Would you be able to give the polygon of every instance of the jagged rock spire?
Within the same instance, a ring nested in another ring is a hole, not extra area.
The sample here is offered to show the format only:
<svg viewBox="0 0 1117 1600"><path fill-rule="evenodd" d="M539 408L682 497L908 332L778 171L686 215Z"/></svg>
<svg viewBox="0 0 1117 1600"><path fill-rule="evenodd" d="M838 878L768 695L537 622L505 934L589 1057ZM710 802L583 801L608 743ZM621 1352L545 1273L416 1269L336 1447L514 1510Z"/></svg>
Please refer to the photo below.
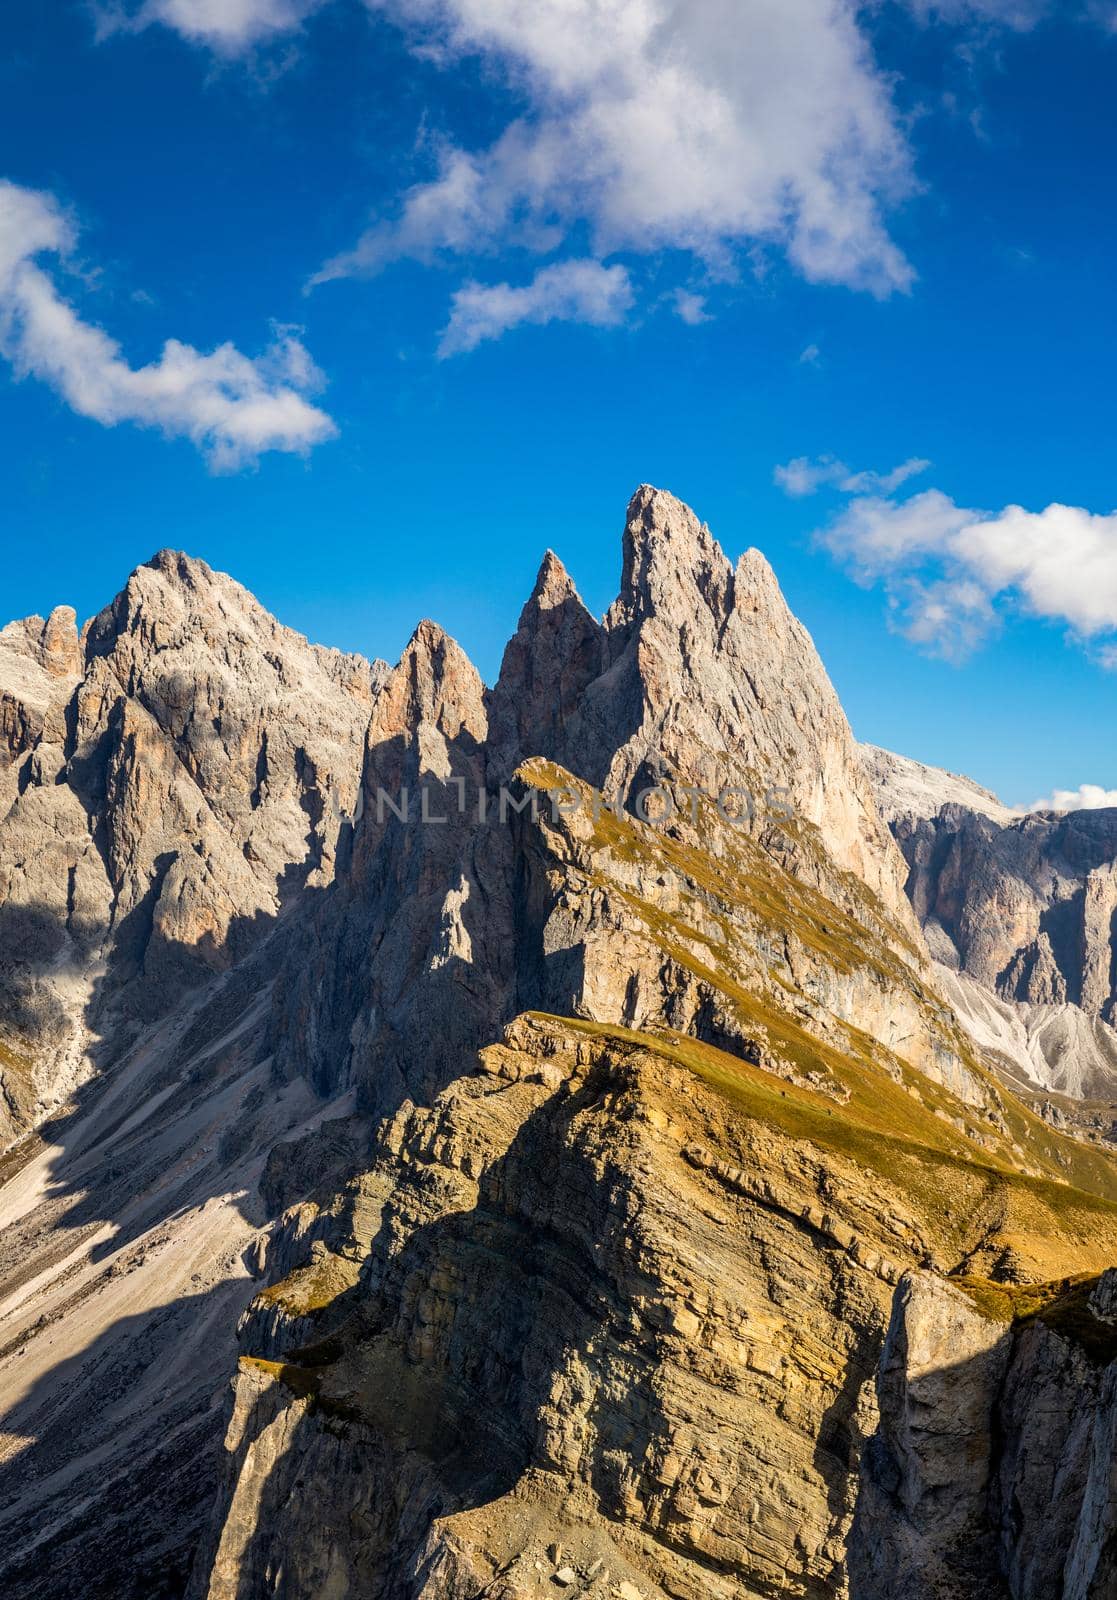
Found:
<svg viewBox="0 0 1117 1600"><path fill-rule="evenodd" d="M548 549L531 594L520 615L517 630L506 647L491 705L489 770L495 782L505 781L520 762L534 754L564 761L568 754L569 735L588 685L599 676L603 666L604 629L586 608L561 560Z"/></svg>
<svg viewBox="0 0 1117 1600"><path fill-rule="evenodd" d="M607 625L614 630L657 615L670 619L684 609L704 606L718 623L723 623L732 607L733 573L731 564L709 530L683 502L667 492L644 483L629 502L622 545L622 575L619 595L608 615Z"/></svg>
<svg viewBox="0 0 1117 1600"><path fill-rule="evenodd" d="M477 671L460 645L435 622L425 618L416 628L396 667L386 676L377 699L368 734L369 747L398 735L412 736L422 724L431 724L449 739L455 739L463 729L479 744L488 732L484 685Z"/></svg>

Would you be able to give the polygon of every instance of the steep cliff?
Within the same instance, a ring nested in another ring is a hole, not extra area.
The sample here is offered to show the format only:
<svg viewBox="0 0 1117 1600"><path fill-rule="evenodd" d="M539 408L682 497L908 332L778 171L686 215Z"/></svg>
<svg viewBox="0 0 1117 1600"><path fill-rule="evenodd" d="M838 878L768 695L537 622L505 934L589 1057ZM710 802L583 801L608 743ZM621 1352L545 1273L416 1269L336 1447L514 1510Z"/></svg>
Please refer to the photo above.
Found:
<svg viewBox="0 0 1117 1600"><path fill-rule="evenodd" d="M1094 1279L1069 1279L1017 1292L964 1280L954 1286L924 1273L908 1275L898 1290L879 1373L880 1427L863 1456L862 1483L851 1553L853 1595L872 1600L897 1600L914 1592L962 1600L978 1593L1014 1600L1103 1600L1117 1591L1117 1502L1114 1479L1117 1423L1117 1271Z"/></svg>
<svg viewBox="0 0 1117 1600"><path fill-rule="evenodd" d="M21 1132L71 1091L92 1066L118 1059L144 1023L166 1012L197 983L235 963L272 924L294 891L328 882L343 821L355 808L360 776L359 748L384 667L317 647L279 624L239 585L186 556L163 552L133 574L117 599L78 634L69 610L9 625L0 636L0 715L8 732L0 750L0 945L4 981L0 1022L35 1064L31 1083L6 1094L0 1113L0 1143Z"/></svg>
<svg viewBox="0 0 1117 1600"><path fill-rule="evenodd" d="M521 1015L426 1106L409 1100L381 1122L353 1203L309 1227L320 1254L257 1299L242 1327L242 1357L227 1436L226 1484L190 1592L200 1600L326 1594L522 1597L548 1593L823 1596L847 1593L846 1549L857 1492L857 1460L875 1424L872 1377L894 1285L909 1266L1043 1279L1065 1263L1096 1272L1117 1249L1117 1178L1111 1165L1010 1103L918 975L874 932L780 870L744 828L712 853L594 805L592 792L549 762L527 762L519 781L541 799L508 832L523 886L516 952L543 1009ZM339 1272L323 1294L323 1262ZM907 1060L882 1041L903 1038Z"/></svg>

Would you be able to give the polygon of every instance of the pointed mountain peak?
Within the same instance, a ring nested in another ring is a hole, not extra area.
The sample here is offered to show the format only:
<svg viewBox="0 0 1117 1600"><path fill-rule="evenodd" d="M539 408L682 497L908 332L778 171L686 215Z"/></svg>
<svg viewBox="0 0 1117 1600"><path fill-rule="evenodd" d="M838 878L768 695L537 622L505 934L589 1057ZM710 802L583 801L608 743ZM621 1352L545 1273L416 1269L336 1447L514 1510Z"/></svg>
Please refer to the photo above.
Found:
<svg viewBox="0 0 1117 1600"><path fill-rule="evenodd" d="M170 578L195 586L199 580L213 580L216 575L206 562L180 551L169 548L160 549L148 562L143 564L145 569L152 570Z"/></svg>
<svg viewBox="0 0 1117 1600"><path fill-rule="evenodd" d="M517 630L507 644L491 702L490 733L491 769L494 781L505 781L524 757L537 756L566 760L566 732L585 689L602 671L604 629L583 602L567 570L555 554L547 550L531 594L521 613Z"/></svg>
<svg viewBox="0 0 1117 1600"><path fill-rule="evenodd" d="M463 649L440 625L426 618L418 624L394 670L388 675L377 701L369 731L370 745L399 734L413 734L421 723L433 723L454 738L463 727L477 739L484 739L487 726L484 682Z"/></svg>
<svg viewBox="0 0 1117 1600"><path fill-rule="evenodd" d="M87 624L86 653L88 659L111 655L130 639L129 651L143 655L152 647L161 646L192 612L207 615L232 607L250 615L257 626L279 626L243 587L232 578L209 567L207 563L183 552L164 548L132 571L120 593Z"/></svg>
<svg viewBox="0 0 1117 1600"><path fill-rule="evenodd" d="M531 593L521 612L516 633L506 649L500 677L504 678L510 649L515 654L514 646L529 646L542 630L596 634L602 626L585 605L570 575L559 557L548 549L541 564Z"/></svg>
<svg viewBox="0 0 1117 1600"><path fill-rule="evenodd" d="M793 620L775 572L767 558L758 548L750 547L740 556L734 575L734 602L736 610L742 613L772 613L786 619L790 626Z"/></svg>
<svg viewBox="0 0 1117 1600"><path fill-rule="evenodd" d="M772 565L762 551L755 547L750 547L739 558L737 572L742 582L759 587L765 586L778 588L778 581Z"/></svg>
<svg viewBox="0 0 1117 1600"><path fill-rule="evenodd" d="M416 626L405 648L402 659L412 655L422 655L431 657L450 648L459 649L456 643L439 624L428 618L423 618Z"/></svg>
<svg viewBox="0 0 1117 1600"><path fill-rule="evenodd" d="M629 502L624 538L621 590L607 620L611 629L645 618L693 610L697 605L708 609L720 625L732 608L733 574L731 564L709 530L687 505L666 491L644 483Z"/></svg>
<svg viewBox="0 0 1117 1600"><path fill-rule="evenodd" d="M448 679L456 678L483 687L480 677L466 653L456 640L437 623L430 619L422 619L406 644L395 673L405 673L412 682L429 679L432 684L438 684Z"/></svg>
<svg viewBox="0 0 1117 1600"><path fill-rule="evenodd" d="M640 485L631 497L627 510L627 516L630 521L638 516L665 517L680 514L688 518L697 525L698 520L689 507L671 492L646 482Z"/></svg>
<svg viewBox="0 0 1117 1600"><path fill-rule="evenodd" d="M524 614L533 608L550 611L568 599L580 599L575 585L561 559L549 548L545 554Z"/></svg>

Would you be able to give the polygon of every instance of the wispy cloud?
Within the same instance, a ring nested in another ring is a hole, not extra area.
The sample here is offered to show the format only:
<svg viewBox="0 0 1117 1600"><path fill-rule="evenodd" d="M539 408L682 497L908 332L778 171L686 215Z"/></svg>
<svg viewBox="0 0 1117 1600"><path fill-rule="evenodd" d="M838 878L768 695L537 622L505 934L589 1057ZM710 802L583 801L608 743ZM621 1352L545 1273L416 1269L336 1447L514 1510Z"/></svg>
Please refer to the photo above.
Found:
<svg viewBox="0 0 1117 1600"><path fill-rule="evenodd" d="M570 260L541 269L527 285L468 283L454 294L450 319L438 347L442 357L464 353L523 324L544 324L556 321L581 322L597 326L613 326L622 322L634 299L628 271L621 265L606 267L593 260Z"/></svg>
<svg viewBox="0 0 1117 1600"><path fill-rule="evenodd" d="M706 307L707 303L705 297L692 291L679 287L674 292L672 298L676 315L689 326L698 326L712 320L711 316Z"/></svg>
<svg viewBox="0 0 1117 1600"><path fill-rule="evenodd" d="M599 259L617 251L683 250L724 272L732 271L735 251L758 242L784 248L797 271L812 281L839 282L882 295L910 286L913 270L886 231L885 208L914 189L910 154L885 75L877 69L852 7L827 0L734 0L568 0L539 0L529 8L514 0L365 0L371 8L407 25L417 47L449 67L466 56L480 57L514 86L526 109L486 149L442 148L433 177L407 192L395 216L377 218L356 244L324 265L314 281L376 272L394 260L481 252L516 245L547 254L578 227L588 226Z"/></svg>
<svg viewBox="0 0 1117 1600"><path fill-rule="evenodd" d="M807 281L840 284L882 297L909 289L916 274L888 228L892 209L918 190L907 126L893 99L894 78L873 57L870 8L842 0L499 0L363 0L368 11L400 27L416 55L451 72L465 60L483 63L487 80L513 90L518 111L491 143L473 148L452 139L430 144L430 174L372 218L357 240L325 261L308 286L377 273L393 261L468 258L515 249L554 261L575 251L602 261L621 253L682 252L726 282L778 250ZM326 0L99 0L100 34L162 25L226 58L250 52L300 28ZM1055 0L901 0L916 25L975 26L982 33L1028 28L1055 10ZM684 289L675 307L684 320L698 321L705 313ZM1084 12L1103 22L1109 0L1084 0Z"/></svg>
<svg viewBox="0 0 1117 1600"><path fill-rule="evenodd" d="M1027 31L1055 12L1058 0L906 0L907 8L923 23L940 22L951 24L983 24L1009 28L1018 31Z"/></svg>
<svg viewBox="0 0 1117 1600"><path fill-rule="evenodd" d="M159 428L165 435L189 437L216 470L231 470L252 462L265 450L302 453L336 433L332 420L306 398L323 380L294 329L277 329L269 350L253 360L226 342L207 354L175 339L167 340L159 360L137 368L125 361L119 344L101 328L82 319L60 292L55 278L38 263L42 255L66 256L73 248L77 232L53 196L0 180L0 353L21 377L33 376L56 390L74 411L108 426L128 422Z"/></svg>
<svg viewBox="0 0 1117 1600"><path fill-rule="evenodd" d="M832 456L813 458L802 456L776 467L773 474L775 483L793 498L803 498L814 494L824 487L832 487L847 493L881 492L888 495L910 478L928 469L931 463L923 458L911 458L885 473L870 471L853 471L843 462ZM799 359L806 360L808 352Z"/></svg>
<svg viewBox="0 0 1117 1600"><path fill-rule="evenodd" d="M327 0L142 0L139 4L118 0L93 5L98 38L103 39L115 33L139 31L158 24L174 30L191 43L208 47L217 55L231 58L297 29Z"/></svg>

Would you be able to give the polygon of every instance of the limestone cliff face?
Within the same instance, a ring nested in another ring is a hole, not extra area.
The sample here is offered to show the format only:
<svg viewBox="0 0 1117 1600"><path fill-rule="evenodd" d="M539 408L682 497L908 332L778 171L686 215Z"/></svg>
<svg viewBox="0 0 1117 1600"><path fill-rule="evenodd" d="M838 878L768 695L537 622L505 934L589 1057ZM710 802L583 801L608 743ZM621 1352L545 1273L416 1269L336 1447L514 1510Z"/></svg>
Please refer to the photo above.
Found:
<svg viewBox="0 0 1117 1600"><path fill-rule="evenodd" d="M1097 1015L1108 1021L1114 1020L1115 975L1117 916L1117 863L1111 861L1088 871L1083 896L1080 1005L1088 1014Z"/></svg>
<svg viewBox="0 0 1117 1600"><path fill-rule="evenodd" d="M906 889L935 959L960 975L963 985L978 984L1016 1013L995 1044L1025 1083L1077 1097L1110 1100L1117 1085L1117 1012L1117 810L1015 816L976 784L867 746L862 757L907 865Z"/></svg>
<svg viewBox="0 0 1117 1600"><path fill-rule="evenodd" d="M906 1276L898 1291L879 1373L880 1427L863 1456L862 1481L852 1546L852 1594L871 1600L898 1600L915 1592L962 1600L979 1593L1011 1600L1101 1600L1117 1591L1117 1515L1113 1479L1117 1426L1117 1325L1113 1270L1091 1285L1018 1295L948 1284L925 1273Z"/></svg>
<svg viewBox="0 0 1117 1600"><path fill-rule="evenodd" d="M228 1496L191 1592L213 1598L267 1594L277 1572L280 1594L546 1594L567 1567L566 1588L700 1596L772 1591L823 1596L839 1581L853 1488L848 1465L865 1426L873 1358L890 1291L881 1252L905 1248L901 1227L838 1166L828 1170L838 1192L832 1215L816 1207L821 1168L758 1131L740 1144L724 1105L686 1070L635 1046L526 1021L427 1111L408 1108L382 1127L368 1180L386 1195L348 1322L300 1355L243 1359L229 1433ZM820 1263L829 1287L818 1297Z"/></svg>
<svg viewBox="0 0 1117 1600"><path fill-rule="evenodd" d="M1026 817L1002 828L983 816L950 805L932 820L911 817L894 822L894 831L909 865L909 893L918 914L926 922L933 921L949 940L957 967L1007 999L1030 999L1033 993L1059 993L1093 1015L1109 1016L1113 995L1113 922L1117 899L1112 868L1117 856L1117 813L1104 811Z"/></svg>
<svg viewBox="0 0 1117 1600"><path fill-rule="evenodd" d="M223 1489L191 1585L195 1600L305 1594L528 1597L567 1589L604 1595L845 1595L860 1451L876 1423L871 1377L894 1286L912 1265L1047 1277L1057 1261L1096 1270L1117 1246L1117 1208L1073 1199L1059 1215L1022 1173L1044 1171L1047 1131L1000 1096L941 1008L880 937L778 870L746 829L715 856L588 804L589 790L547 762L525 763L519 782L549 803L525 807L508 839L518 864L518 982L535 1004L426 1105L409 1099L382 1121L341 1227L332 1215L310 1226L343 1286L321 1294L321 1258L263 1294L243 1324ZM549 790L586 803L551 809Z"/></svg>
<svg viewBox="0 0 1117 1600"><path fill-rule="evenodd" d="M1018 1101L939 993L855 744L813 647L756 551L734 567L687 507L645 486L628 509L620 597L599 623L548 557L491 692L451 638L423 622L393 670L311 647L202 562L163 552L80 635L66 614L5 629L0 883L11 975L0 1062L16 1132L61 1097L66 1107L10 1149L0 1175L0 1583L29 1600L353 1598L521 1600L560 1593L612 1600L851 1593L850 1541L866 1443L879 1429L874 1376L895 1290L913 1270L1021 1285L1100 1272L1117 1256L1117 1172L1107 1155ZM897 1548L864 1559L899 1573L906 1537L887 1470L879 1485ZM962 1549L982 1526L960 1500L949 1536ZM655 783L671 813L642 819L639 795ZM1028 1531L1015 1529L1003 1559L1028 1564ZM1089 914L1100 927L1109 901L1100 875ZM909 1428L902 1457L915 1473L923 1444ZM1054 983L1045 948L1026 981ZM974 1600L995 1567L974 1555ZM719 808L724 788L756 803Z"/></svg>
<svg viewBox="0 0 1117 1600"><path fill-rule="evenodd" d="M826 860L855 873L881 900L887 913L911 933L910 912L902 891L902 866L883 826L849 726L808 633L788 609L770 565L758 550L748 549L734 568L707 527L675 497L645 484L631 501L623 536L621 591L600 626L588 615L564 570L549 556L505 658L494 695L495 765L503 775L528 756L545 756L614 797L626 798L659 777L712 794L729 787L752 799L759 836L768 838L773 816L792 813L818 832ZM823 886L818 856L787 849L782 864ZM828 887L840 898L832 873Z"/></svg>
<svg viewBox="0 0 1117 1600"><path fill-rule="evenodd" d="M673 814L663 833L710 856L732 855L743 832L785 873L813 887L918 971L926 958L901 883L903 862L878 816L851 732L809 637L789 611L760 552L750 551L735 571L706 527L674 497L646 486L632 499L624 532L622 591L601 625L589 615L557 558L548 554L490 695L454 643L424 624L384 689L369 727L360 815L335 883L290 956L290 974L281 984L270 1044L286 1072L328 1071L332 1085L356 1083L366 1104L381 1109L403 1090L429 1096L456 1071L459 1052L486 1044L515 1014L539 1002L537 905L531 900L500 792L524 762L539 757L594 788L610 804L632 807L652 785L669 793ZM715 802L721 792L743 825L718 815Z"/></svg>
<svg viewBox="0 0 1117 1600"><path fill-rule="evenodd" d="M379 1108L396 1104L406 1092L429 1099L456 1071L460 1055L492 1037L511 1010L515 960L510 838L494 800L492 818L477 820L485 791L485 744L488 716L484 685L458 645L430 623L423 623L382 687L366 735L358 810L335 882L293 939L273 1010L270 1041L284 1072L307 1074L325 1090L356 1083L367 1103Z"/></svg>
<svg viewBox="0 0 1117 1600"><path fill-rule="evenodd" d="M914 1172L827 1143L822 1095L811 1137L792 1132L796 1113L770 1084L772 1070L672 1037L524 1017L429 1109L407 1105L381 1125L364 1177L365 1235L328 1229L335 1261L362 1256L360 1281L326 1301L294 1278L267 1296L288 1306L287 1341L273 1318L247 1320L226 1443L226 1482L189 1593L198 1600L252 1600L263 1595L542 1596L561 1588L599 1596L863 1595L916 1593L930 1541L909 1534L907 1501L878 1512L876 1550L863 1486L860 1567L846 1556L858 1495L857 1464L876 1425L872 1377L894 1286L911 1264L939 1252L948 1266L984 1247L980 1176L943 1231ZM974 1600L990 1591L982 1492L991 1469L976 1458L994 1430L971 1438L972 1391L951 1400L955 1351L985 1400L996 1390L1005 1328L966 1313L927 1330L911 1360L929 1376L910 1407L918 1422L937 1397L948 1421L905 1441L921 1491L947 1529L969 1585L941 1591ZM1032 1538L1043 1513L1038 1484L1024 1522ZM1019 1528L1005 1549L1026 1560ZM958 1509L942 1513L945 1485Z"/></svg>
<svg viewBox="0 0 1117 1600"><path fill-rule="evenodd" d="M270 617L239 585L184 556L163 552L134 573L117 599L78 635L69 609L8 626L0 637L0 907L4 1000L0 1020L35 1068L31 1079L5 1074L5 1140L63 1097L85 1073L89 1054L113 1056L143 1022L166 1011L185 991L242 956L295 892L327 882L344 820L356 807L360 778L359 748L384 668L311 645Z"/></svg>

